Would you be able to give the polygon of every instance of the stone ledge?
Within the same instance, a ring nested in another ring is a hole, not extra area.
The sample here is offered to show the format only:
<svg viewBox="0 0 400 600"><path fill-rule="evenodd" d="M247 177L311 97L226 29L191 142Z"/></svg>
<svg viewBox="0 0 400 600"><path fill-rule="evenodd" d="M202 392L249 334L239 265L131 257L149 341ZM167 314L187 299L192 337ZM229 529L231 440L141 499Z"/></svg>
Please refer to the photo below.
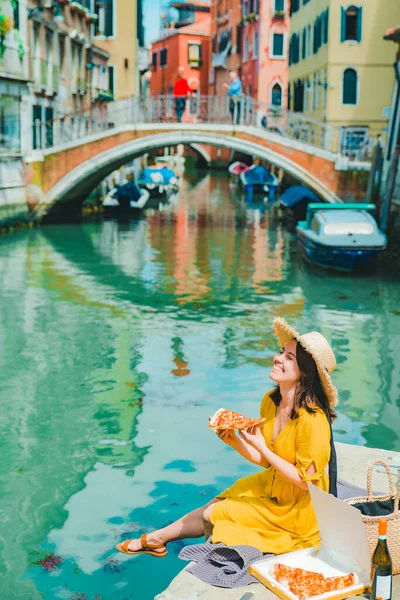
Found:
<svg viewBox="0 0 400 600"><path fill-rule="evenodd" d="M233 589L218 588L207 584L197 579L184 569L173 580L165 591L156 596L155 600L240 600L245 593L253 594L245 600L276 600L277 596L261 584L254 584L244 587ZM368 466L373 459L384 458L389 464L393 465L394 481L400 476L400 452L396 452L338 443L336 445L338 457L338 470L341 478L360 487L366 487L366 474ZM383 468L377 466L374 478L374 489L384 491L388 489L386 473ZM392 600L400 600L400 575L394 578Z"/></svg>

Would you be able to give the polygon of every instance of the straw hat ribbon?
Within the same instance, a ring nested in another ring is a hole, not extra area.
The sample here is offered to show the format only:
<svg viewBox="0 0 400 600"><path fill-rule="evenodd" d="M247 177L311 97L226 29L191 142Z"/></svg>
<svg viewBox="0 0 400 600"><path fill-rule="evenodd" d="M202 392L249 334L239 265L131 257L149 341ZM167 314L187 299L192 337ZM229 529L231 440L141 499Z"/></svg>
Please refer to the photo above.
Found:
<svg viewBox="0 0 400 600"><path fill-rule="evenodd" d="M322 386L331 407L337 406L338 401L338 392L331 379L330 374L336 369L336 360L332 348L324 336L317 332L312 332L301 335L293 328L287 324L283 318L275 318L273 322L273 327L275 335L281 347L283 347L294 339L313 357L316 364Z"/></svg>

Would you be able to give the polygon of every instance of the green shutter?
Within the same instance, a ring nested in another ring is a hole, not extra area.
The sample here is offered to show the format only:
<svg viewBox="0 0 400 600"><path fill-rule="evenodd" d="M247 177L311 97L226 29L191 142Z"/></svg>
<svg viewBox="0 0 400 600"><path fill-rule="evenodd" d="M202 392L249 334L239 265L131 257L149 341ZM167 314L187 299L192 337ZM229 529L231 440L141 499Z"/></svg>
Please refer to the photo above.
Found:
<svg viewBox="0 0 400 600"><path fill-rule="evenodd" d="M106 15L105 20L106 18L105 27L105 34L108 38L109 37L114 35L114 22L113 24L114 16L114 1L112 0L107 0L106 3Z"/></svg>
<svg viewBox="0 0 400 600"><path fill-rule="evenodd" d="M359 7L358 9L357 20L357 34L356 32L358 42L361 42L362 38L362 7Z"/></svg>
<svg viewBox="0 0 400 600"><path fill-rule="evenodd" d="M346 38L346 11L344 7L341 7L341 42L344 42Z"/></svg>

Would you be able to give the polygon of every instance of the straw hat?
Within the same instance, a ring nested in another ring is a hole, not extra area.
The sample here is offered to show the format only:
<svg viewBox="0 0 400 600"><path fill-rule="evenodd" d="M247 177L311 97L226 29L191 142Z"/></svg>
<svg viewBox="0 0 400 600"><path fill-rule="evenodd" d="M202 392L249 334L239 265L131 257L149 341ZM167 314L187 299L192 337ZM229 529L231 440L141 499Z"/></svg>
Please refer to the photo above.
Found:
<svg viewBox="0 0 400 600"><path fill-rule="evenodd" d="M296 340L313 358L316 364L322 386L331 407L337 406L338 401L338 392L331 379L330 374L336 369L336 360L332 348L324 336L317 332L312 332L301 335L293 328L287 324L283 318L275 318L273 322L273 329L281 348L293 340Z"/></svg>

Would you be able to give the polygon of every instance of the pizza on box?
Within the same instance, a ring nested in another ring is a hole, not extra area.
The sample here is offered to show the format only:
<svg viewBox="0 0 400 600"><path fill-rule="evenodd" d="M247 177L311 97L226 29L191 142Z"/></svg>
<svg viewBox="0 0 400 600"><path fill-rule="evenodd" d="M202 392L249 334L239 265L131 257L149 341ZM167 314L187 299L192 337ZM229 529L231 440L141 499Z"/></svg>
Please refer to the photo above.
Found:
<svg viewBox="0 0 400 600"><path fill-rule="evenodd" d="M263 418L249 418L239 413L222 408L221 408L209 419L209 427L215 431L223 429L226 429L235 430L233 429L244 430L262 423L267 419Z"/></svg>
<svg viewBox="0 0 400 600"><path fill-rule="evenodd" d="M333 591L338 591L354 585L358 583L357 575L353 573L344 576L326 577L320 573L314 572L277 563L274 566L273 574L275 579L290 590L300 600L305 600L321 594Z"/></svg>

